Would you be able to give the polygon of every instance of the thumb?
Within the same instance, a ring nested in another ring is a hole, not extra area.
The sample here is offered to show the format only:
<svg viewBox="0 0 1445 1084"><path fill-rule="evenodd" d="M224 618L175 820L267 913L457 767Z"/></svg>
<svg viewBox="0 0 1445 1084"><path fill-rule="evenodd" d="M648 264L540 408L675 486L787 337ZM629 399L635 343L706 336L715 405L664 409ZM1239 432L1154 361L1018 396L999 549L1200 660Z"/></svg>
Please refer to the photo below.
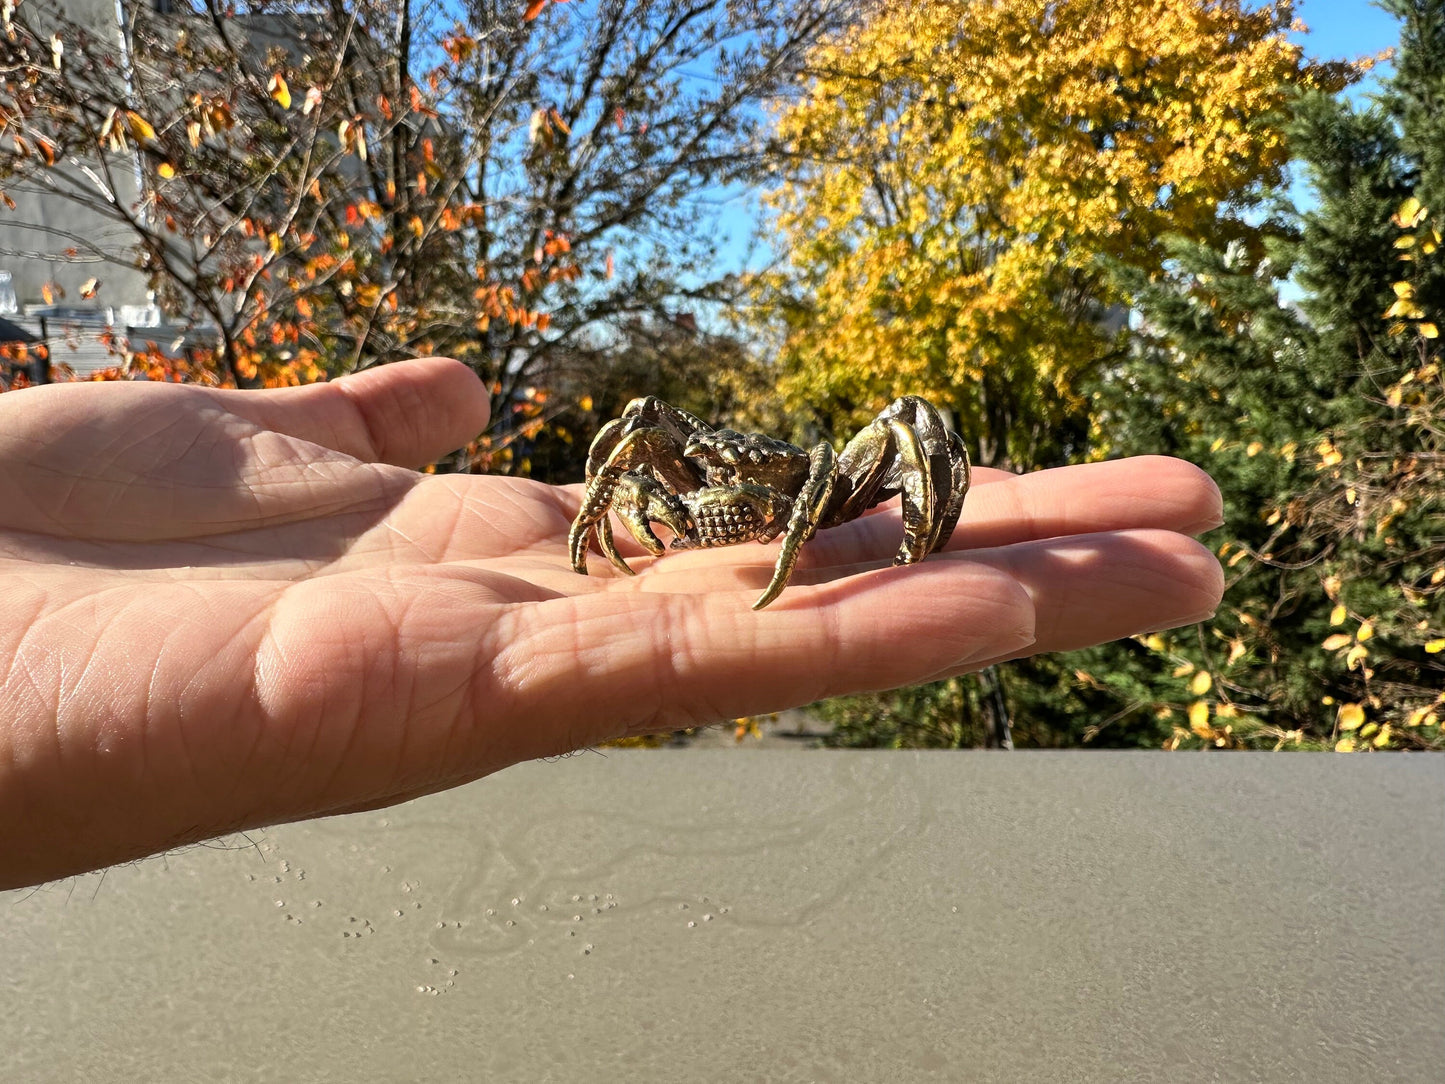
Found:
<svg viewBox="0 0 1445 1084"><path fill-rule="evenodd" d="M485 428L489 418L489 397L483 383L469 367L453 359L434 357L382 365L329 382L293 388L259 391L216 391L212 393L228 411L260 426L346 454L363 461L419 468L466 444Z"/></svg>

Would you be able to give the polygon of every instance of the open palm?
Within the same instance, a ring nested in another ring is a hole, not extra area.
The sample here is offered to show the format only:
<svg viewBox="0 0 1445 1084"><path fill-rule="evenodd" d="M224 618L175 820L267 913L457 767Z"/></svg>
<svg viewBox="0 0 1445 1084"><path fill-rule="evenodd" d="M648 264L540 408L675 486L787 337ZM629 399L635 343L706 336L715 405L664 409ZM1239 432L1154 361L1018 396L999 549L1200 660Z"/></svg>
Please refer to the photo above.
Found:
<svg viewBox="0 0 1445 1084"><path fill-rule="evenodd" d="M570 571L566 537L579 492L510 478L419 475L412 470L468 440L486 424L487 395L466 367L430 358L319 386L275 392L234 392L141 383L59 386L0 396L0 888L43 880L242 828L389 803L466 781L524 759L567 751L616 736L728 719L849 692L930 680L1033 652L1062 650L1201 619L1216 607L1223 584L1217 562L1187 535L1220 522L1218 490L1196 467L1160 457L1016 476L980 469L948 551L911 568L888 567L902 532L897 510L886 508L814 538L783 597L761 613L749 608L772 571L772 546L640 557L630 580L594 557L592 577Z"/></svg>

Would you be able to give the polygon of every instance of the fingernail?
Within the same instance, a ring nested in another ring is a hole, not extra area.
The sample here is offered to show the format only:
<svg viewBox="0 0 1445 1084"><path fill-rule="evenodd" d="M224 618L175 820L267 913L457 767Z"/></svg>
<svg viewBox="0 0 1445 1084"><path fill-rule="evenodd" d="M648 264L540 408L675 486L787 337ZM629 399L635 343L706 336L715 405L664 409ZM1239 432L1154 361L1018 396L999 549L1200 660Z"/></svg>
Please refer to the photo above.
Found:
<svg viewBox="0 0 1445 1084"><path fill-rule="evenodd" d="M1171 619L1171 624L1141 631L1138 635L1146 635L1190 626L1211 620L1216 616L1216 609L1209 609L1190 617L1176 620Z"/></svg>
<svg viewBox="0 0 1445 1084"><path fill-rule="evenodd" d="M978 650L959 660L956 665L966 666L982 660L995 658L1021 651L1037 642L1035 626L1031 622L1008 631L993 634L985 645Z"/></svg>
<svg viewBox="0 0 1445 1084"><path fill-rule="evenodd" d="M1223 515L1216 515L1189 525L1183 529L1182 533L1193 535L1206 533L1224 526L1225 521Z"/></svg>

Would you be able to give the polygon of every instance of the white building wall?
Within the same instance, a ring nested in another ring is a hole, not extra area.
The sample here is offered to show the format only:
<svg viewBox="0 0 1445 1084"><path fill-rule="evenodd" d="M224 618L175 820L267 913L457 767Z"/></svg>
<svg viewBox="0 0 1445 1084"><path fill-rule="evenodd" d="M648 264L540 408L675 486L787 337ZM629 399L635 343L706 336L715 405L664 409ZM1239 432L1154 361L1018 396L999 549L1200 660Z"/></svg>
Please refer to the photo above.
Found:
<svg viewBox="0 0 1445 1084"><path fill-rule="evenodd" d="M147 278L135 268L134 234L115 217L66 197L81 192L88 201L107 200L130 215L136 213L140 197L135 160L129 155L115 155L102 162L98 154L94 159L63 161L36 181L0 185L17 206L12 210L0 205L0 270L9 271L20 308L43 303L43 287L48 283L58 285L65 296L55 299L66 306L99 308L144 305L147 300ZM27 0L22 9L27 19L42 23L59 16L87 26L99 40L114 42L118 71L123 71L119 15L116 0ZM93 278L101 280L97 297L88 301L80 297L81 286Z"/></svg>

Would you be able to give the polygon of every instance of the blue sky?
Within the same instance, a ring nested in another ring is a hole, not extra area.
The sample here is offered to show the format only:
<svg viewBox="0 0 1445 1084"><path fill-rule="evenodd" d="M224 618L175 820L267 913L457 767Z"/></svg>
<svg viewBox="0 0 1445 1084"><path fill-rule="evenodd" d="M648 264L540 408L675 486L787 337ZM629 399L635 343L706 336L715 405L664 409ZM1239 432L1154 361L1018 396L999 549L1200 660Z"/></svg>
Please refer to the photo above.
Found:
<svg viewBox="0 0 1445 1084"><path fill-rule="evenodd" d="M1398 20L1365 0L1302 0L1296 7L1296 15L1308 25L1310 33L1298 38L1305 47L1307 54L1322 59L1349 59L1372 54L1394 46L1398 39Z"/></svg>

